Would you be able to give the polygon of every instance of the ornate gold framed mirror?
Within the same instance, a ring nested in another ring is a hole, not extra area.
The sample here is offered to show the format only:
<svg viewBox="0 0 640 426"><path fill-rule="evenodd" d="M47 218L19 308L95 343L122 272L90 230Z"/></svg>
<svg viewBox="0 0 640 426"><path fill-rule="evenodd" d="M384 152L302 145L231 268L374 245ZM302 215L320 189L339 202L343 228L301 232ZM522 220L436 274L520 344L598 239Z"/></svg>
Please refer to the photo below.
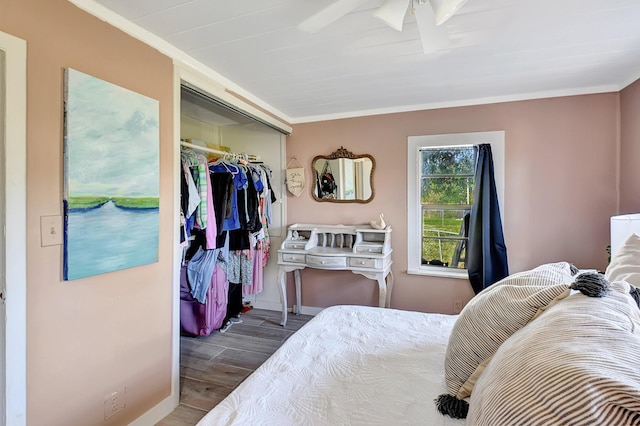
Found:
<svg viewBox="0 0 640 426"><path fill-rule="evenodd" d="M314 174L315 182L312 188L312 195L315 200L322 201L343 203L347 202L368 203L373 199L375 193L373 182L373 176L375 168L375 160L371 155L367 154L356 155L342 147L328 155L319 155L314 157L312 161L312 170Z"/></svg>

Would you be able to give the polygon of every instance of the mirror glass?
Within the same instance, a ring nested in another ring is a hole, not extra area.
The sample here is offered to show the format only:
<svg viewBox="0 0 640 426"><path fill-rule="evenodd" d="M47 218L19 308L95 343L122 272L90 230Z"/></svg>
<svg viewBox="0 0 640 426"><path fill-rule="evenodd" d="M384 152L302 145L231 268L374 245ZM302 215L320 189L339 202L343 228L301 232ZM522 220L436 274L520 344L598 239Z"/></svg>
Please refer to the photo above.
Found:
<svg viewBox="0 0 640 426"><path fill-rule="evenodd" d="M375 161L372 156L368 154L356 155L342 147L329 155L319 155L314 158L312 164L315 180L312 192L313 197L318 201L341 202L353 202L366 203L371 201L374 195L373 178L375 167Z"/></svg>

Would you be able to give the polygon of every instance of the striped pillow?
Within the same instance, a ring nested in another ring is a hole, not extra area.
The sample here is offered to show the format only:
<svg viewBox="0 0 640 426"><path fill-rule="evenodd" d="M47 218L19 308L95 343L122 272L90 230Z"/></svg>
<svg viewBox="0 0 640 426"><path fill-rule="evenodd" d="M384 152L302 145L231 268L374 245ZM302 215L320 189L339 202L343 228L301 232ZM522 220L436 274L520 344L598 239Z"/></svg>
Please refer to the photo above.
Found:
<svg viewBox="0 0 640 426"><path fill-rule="evenodd" d="M475 425L533 424L636 425L640 423L640 333L640 311L629 294L629 283L613 282L611 291L603 298L593 298L578 294L570 296L551 307L530 324L516 333L499 348L479 379L471 397L467 423Z"/></svg>
<svg viewBox="0 0 640 426"><path fill-rule="evenodd" d="M449 394L461 400L470 395L476 378L484 367L483 363L493 355L501 344L517 331L528 323L555 299L561 299L569 294L568 285L574 281L571 264L564 262L541 265L532 270L514 274L487 288L474 297L464 308L454 326L448 344L445 361L445 379Z"/></svg>

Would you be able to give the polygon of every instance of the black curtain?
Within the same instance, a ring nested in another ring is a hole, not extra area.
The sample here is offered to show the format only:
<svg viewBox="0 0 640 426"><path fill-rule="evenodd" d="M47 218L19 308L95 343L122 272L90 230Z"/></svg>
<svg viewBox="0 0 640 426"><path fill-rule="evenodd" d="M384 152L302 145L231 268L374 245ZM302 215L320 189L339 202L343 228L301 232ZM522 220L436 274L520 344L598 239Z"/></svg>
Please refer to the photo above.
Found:
<svg viewBox="0 0 640 426"><path fill-rule="evenodd" d="M473 204L470 217L469 238L467 249L467 266L469 278L474 291L477 294L485 288L507 276L508 276L507 251L505 243L494 176L494 169L490 144L480 144L478 148L478 157L475 175Z"/></svg>

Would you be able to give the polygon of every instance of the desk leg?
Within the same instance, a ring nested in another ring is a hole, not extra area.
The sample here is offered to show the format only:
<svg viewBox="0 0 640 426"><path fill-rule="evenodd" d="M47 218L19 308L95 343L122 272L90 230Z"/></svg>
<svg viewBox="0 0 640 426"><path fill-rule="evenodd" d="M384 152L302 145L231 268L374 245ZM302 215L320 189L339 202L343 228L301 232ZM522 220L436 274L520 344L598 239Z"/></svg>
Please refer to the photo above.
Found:
<svg viewBox="0 0 640 426"><path fill-rule="evenodd" d="M295 269L294 272L295 289L296 293L296 314L301 314L301 282L300 269Z"/></svg>
<svg viewBox="0 0 640 426"><path fill-rule="evenodd" d="M386 278L386 289L387 287L386 303L385 307L390 309L390 305L391 295L394 283L394 279L393 274L391 270L389 270L389 272Z"/></svg>
<svg viewBox="0 0 640 426"><path fill-rule="evenodd" d="M278 278L282 307L282 314L281 325L285 327L287 320L287 314L288 308L287 304L286 287L286 271L284 267L280 267L278 271Z"/></svg>
<svg viewBox="0 0 640 426"><path fill-rule="evenodd" d="M376 273L372 272L368 272L357 270L351 270L355 274L359 274L377 282L379 287L379 307L383 308L388 306L390 298L390 292L393 285L392 279L391 282L390 287L387 283L384 272ZM389 272L390 275L390 269Z"/></svg>
<svg viewBox="0 0 640 426"><path fill-rule="evenodd" d="M385 308L384 307L386 306L387 296L387 284L386 284L384 275L382 273L378 275L377 280L379 287L379 307Z"/></svg>

